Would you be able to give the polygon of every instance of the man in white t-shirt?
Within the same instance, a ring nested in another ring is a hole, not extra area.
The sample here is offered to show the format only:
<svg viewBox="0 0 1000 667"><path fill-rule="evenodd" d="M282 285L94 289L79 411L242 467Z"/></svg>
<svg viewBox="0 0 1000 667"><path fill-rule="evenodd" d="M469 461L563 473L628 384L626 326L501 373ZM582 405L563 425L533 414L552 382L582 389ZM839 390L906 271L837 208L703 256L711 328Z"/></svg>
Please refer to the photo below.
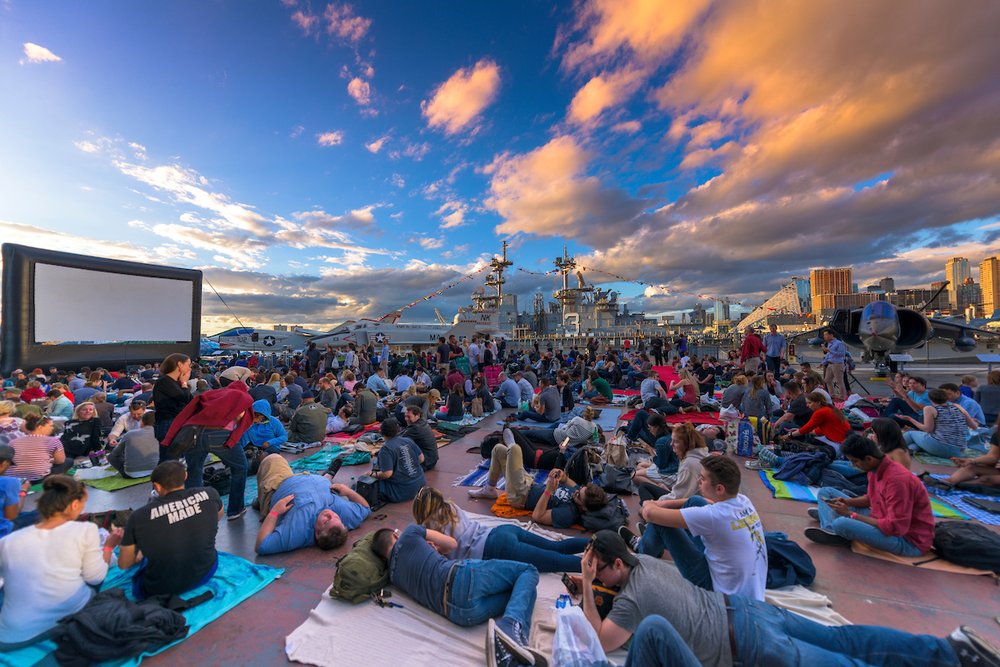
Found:
<svg viewBox="0 0 1000 667"><path fill-rule="evenodd" d="M472 337L472 341L468 348L468 355L471 372L477 370L482 361L482 354L477 335Z"/></svg>
<svg viewBox="0 0 1000 667"><path fill-rule="evenodd" d="M741 476L739 466L727 456L712 456L703 458L698 488L702 496L685 499L652 501L644 504L640 514L648 524L641 539L623 527L619 534L640 553L660 558L664 550L669 551L679 571L686 579L703 588L727 594L736 594L759 600L764 600L767 571L767 553L762 524L755 508L747 497L739 493Z"/></svg>

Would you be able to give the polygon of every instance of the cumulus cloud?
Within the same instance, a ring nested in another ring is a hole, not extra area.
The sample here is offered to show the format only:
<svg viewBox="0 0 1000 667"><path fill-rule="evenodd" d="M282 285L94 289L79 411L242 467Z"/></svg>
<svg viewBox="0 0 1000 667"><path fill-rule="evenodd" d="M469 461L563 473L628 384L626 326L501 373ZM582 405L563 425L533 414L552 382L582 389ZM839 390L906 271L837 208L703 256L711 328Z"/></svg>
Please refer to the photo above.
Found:
<svg viewBox="0 0 1000 667"><path fill-rule="evenodd" d="M643 79L641 72L636 69L626 69L618 72L601 74L593 77L576 93L569 107L568 116L569 120L575 123L583 125L593 122L606 110L624 103L637 90Z"/></svg>
<svg viewBox="0 0 1000 667"><path fill-rule="evenodd" d="M365 148L370 152L377 155L389 140L389 135L384 135L370 142L365 144Z"/></svg>
<svg viewBox="0 0 1000 667"><path fill-rule="evenodd" d="M334 215L322 210L305 211L292 213L292 217L296 220L310 226L318 226L329 229L341 227L369 227L374 225L375 221L374 212L376 205L372 205L350 211L341 215Z"/></svg>
<svg viewBox="0 0 1000 667"><path fill-rule="evenodd" d="M18 61L20 65L52 62L61 62L62 58L47 48L37 44L26 41L23 45L23 51L24 57Z"/></svg>
<svg viewBox="0 0 1000 667"><path fill-rule="evenodd" d="M430 143L425 142L416 142L412 143L407 143L403 149L390 151L389 155L390 159L397 160L403 157L409 158L419 162L428 154L431 149Z"/></svg>
<svg viewBox="0 0 1000 667"><path fill-rule="evenodd" d="M298 10L292 14L291 19L305 34L309 35L313 33L319 25L319 16Z"/></svg>
<svg viewBox="0 0 1000 667"><path fill-rule="evenodd" d="M594 243L602 243L627 231L645 206L644 202L632 198L622 191L604 186L599 178L586 174L589 155L572 136L565 135L553 139L538 149L522 155L499 154L484 171L491 178L486 206L505 219L495 230L502 235L523 232L544 236L569 235Z"/></svg>
<svg viewBox="0 0 1000 667"><path fill-rule="evenodd" d="M391 176L390 181L393 186L399 188L405 187L405 179L401 175L397 173L393 173Z"/></svg>
<svg viewBox="0 0 1000 667"><path fill-rule="evenodd" d="M427 250L440 249L444 244L444 239L440 237L437 238L429 237L418 238L418 243L423 249Z"/></svg>
<svg viewBox="0 0 1000 667"><path fill-rule="evenodd" d="M496 99L500 85L500 68L493 60L483 59L471 67L460 69L434 90L430 98L421 103L421 108L429 127L442 130L447 134L452 135L466 130L475 131L482 112Z"/></svg>
<svg viewBox="0 0 1000 667"><path fill-rule="evenodd" d="M361 40L369 30L372 23L371 19L358 16L351 5L346 3L329 3L326 8L323 15L326 33L351 43L355 43Z"/></svg>
<svg viewBox="0 0 1000 667"><path fill-rule="evenodd" d="M442 222L438 227L443 230L460 227L466 224L465 215L468 211L468 206L462 202L452 200L444 203L434 214L441 218Z"/></svg>
<svg viewBox="0 0 1000 667"><path fill-rule="evenodd" d="M617 123L611 127L612 131L627 134L633 134L638 132L643 128L640 122L636 120L630 120Z"/></svg>
<svg viewBox="0 0 1000 667"><path fill-rule="evenodd" d="M321 146L327 147L340 145L343 140L343 132L339 130L334 131L327 131L316 135L317 143Z"/></svg>
<svg viewBox="0 0 1000 667"><path fill-rule="evenodd" d="M356 103L362 106L366 106L370 104L371 100L371 88L369 83L361 78L355 77L350 80L347 87L348 94L354 99Z"/></svg>

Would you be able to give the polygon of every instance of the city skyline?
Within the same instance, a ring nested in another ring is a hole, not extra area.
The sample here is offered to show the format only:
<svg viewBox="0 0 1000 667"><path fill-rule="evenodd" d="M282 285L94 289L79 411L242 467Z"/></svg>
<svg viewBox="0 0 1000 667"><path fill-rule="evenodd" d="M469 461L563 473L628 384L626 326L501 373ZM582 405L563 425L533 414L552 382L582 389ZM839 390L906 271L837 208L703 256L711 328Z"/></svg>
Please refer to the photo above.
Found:
<svg viewBox="0 0 1000 667"><path fill-rule="evenodd" d="M269 3L86 4L6 0L0 4L0 81L10 101L0 112L0 240L88 254L198 268L247 324L332 325L349 318L378 317L472 273L508 239L515 266L506 287L527 302L538 289L550 296L559 284L546 273L565 244L585 271L586 281L617 290L631 310L652 314L690 310L697 301L714 314L713 296L761 304L791 279L823 266L849 266L860 288L891 276L899 286L923 286L939 280L949 258L968 257L970 275L1000 248L1000 86L994 74L1000 48L991 28L1000 20L999 5L887 4L846 7L841 3L588 0L566 5L276 1ZM469 300L469 281L411 310L412 321L433 321L435 306L447 317ZM205 330L222 330L233 321L210 291L204 300ZM981 299L1000 299L991 268Z"/></svg>

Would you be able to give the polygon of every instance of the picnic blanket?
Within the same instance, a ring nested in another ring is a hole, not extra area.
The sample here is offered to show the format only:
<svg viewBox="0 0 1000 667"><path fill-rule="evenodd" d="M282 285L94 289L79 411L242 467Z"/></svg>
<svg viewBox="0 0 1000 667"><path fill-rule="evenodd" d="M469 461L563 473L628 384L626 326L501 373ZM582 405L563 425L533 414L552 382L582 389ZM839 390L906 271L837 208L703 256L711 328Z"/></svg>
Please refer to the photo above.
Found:
<svg viewBox="0 0 1000 667"><path fill-rule="evenodd" d="M923 556L913 557L898 556L878 549L858 541L852 541L851 548L854 553L891 562L915 567L926 570L932 570L978 576L998 577L994 572L987 570L981 570L974 568L964 567L943 559L932 552Z"/></svg>
<svg viewBox="0 0 1000 667"><path fill-rule="evenodd" d="M208 591L213 592L213 598L191 609L182 612L189 626L189 637L271 583L283 573L283 569L253 563L228 553L220 552L217 571L207 584L186 593L182 596L189 599ZM34 664L46 658L56 650L56 644L49 639L15 651L0 653L0 664L15 667ZM114 566L110 569L101 589L122 588L131 600L132 582L137 566L123 571ZM110 664L117 666L138 665L144 657L157 654L184 640L184 639L149 653L145 653L130 659Z"/></svg>
<svg viewBox="0 0 1000 667"><path fill-rule="evenodd" d="M913 454L913 458L922 463L928 465L935 465L949 467L957 467L949 458L940 457L932 455L926 452L921 451ZM967 447L959 456L963 458L974 458L983 455L981 451Z"/></svg>
<svg viewBox="0 0 1000 667"><path fill-rule="evenodd" d="M490 460L485 460L469 472L464 475L460 476L453 482L453 486L481 487L485 485L488 479ZM540 470L526 469L526 472L533 477L536 483L544 483L550 471ZM503 490L505 487L505 478L501 476L496 488Z"/></svg>
<svg viewBox="0 0 1000 667"><path fill-rule="evenodd" d="M323 440L324 445L342 444L356 439L365 433L380 430L380 422L374 422L374 423L364 426L361 431L351 434L341 432L328 435Z"/></svg>
<svg viewBox="0 0 1000 667"><path fill-rule="evenodd" d="M778 480L773 477L774 471L760 470L759 474L762 481L776 499L785 499L813 503L817 502L816 493L820 487L802 485L794 482ZM932 497L930 501L934 517L941 518L968 520L969 516Z"/></svg>
<svg viewBox="0 0 1000 667"><path fill-rule="evenodd" d="M85 478L80 480L85 484L91 487L101 490L111 492L137 485L150 482L150 476L138 478L126 478L116 471L112 474L98 478Z"/></svg>
<svg viewBox="0 0 1000 667"><path fill-rule="evenodd" d="M533 515L532 511L521 508L517 508L509 504L506 493L501 493L496 500L491 508L491 510L496 517L513 518Z"/></svg>
<svg viewBox="0 0 1000 667"><path fill-rule="evenodd" d="M338 445L330 445L315 453L303 458L290 462L290 466L294 472L305 472L324 473L334 459L346 450Z"/></svg>
<svg viewBox="0 0 1000 667"><path fill-rule="evenodd" d="M1000 525L1000 514L995 514L979 508L966 502L969 499L976 498L984 500L997 501L998 497L974 493L964 490L946 490L933 487L927 487L929 492L932 496L932 506L936 501L933 496L938 496L964 513L981 522L988 525ZM935 479L946 479L949 475L941 474L931 474Z"/></svg>
<svg viewBox="0 0 1000 667"><path fill-rule="evenodd" d="M331 598L327 589L307 620L286 637L285 652L290 661L305 664L323 666L404 664L408 667L428 666L437 667L443 664L480 665L485 663L486 624L465 628L450 623L393 587L393 602L403 604L403 608L381 608L369 601L354 606ZM550 654L554 629L555 602L559 595L566 592L558 574L542 574L539 581L529 640L531 646ZM487 515L469 514L470 518L489 526L514 524L548 539L563 539L567 536L531 524ZM378 628L381 637L391 637L393 641L358 641L358 637L369 637L373 628ZM618 662L623 664L626 653L621 650L610 655Z"/></svg>
<svg viewBox="0 0 1000 667"><path fill-rule="evenodd" d="M710 412L696 411L698 412L681 413L664 416L665 421L670 424L685 423L723 425L725 424L719 417L717 412Z"/></svg>

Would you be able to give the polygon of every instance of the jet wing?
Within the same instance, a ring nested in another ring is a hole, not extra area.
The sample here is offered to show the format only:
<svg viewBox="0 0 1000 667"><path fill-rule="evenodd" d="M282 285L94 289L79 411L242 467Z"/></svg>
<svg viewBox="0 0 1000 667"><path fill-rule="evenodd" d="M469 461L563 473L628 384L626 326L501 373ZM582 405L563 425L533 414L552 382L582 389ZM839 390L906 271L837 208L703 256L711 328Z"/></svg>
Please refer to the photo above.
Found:
<svg viewBox="0 0 1000 667"><path fill-rule="evenodd" d="M994 337L1000 337L1000 331L993 331L961 324L944 319L934 318L927 318L933 328L933 337L948 340L953 340L961 336L968 336L976 334Z"/></svg>

